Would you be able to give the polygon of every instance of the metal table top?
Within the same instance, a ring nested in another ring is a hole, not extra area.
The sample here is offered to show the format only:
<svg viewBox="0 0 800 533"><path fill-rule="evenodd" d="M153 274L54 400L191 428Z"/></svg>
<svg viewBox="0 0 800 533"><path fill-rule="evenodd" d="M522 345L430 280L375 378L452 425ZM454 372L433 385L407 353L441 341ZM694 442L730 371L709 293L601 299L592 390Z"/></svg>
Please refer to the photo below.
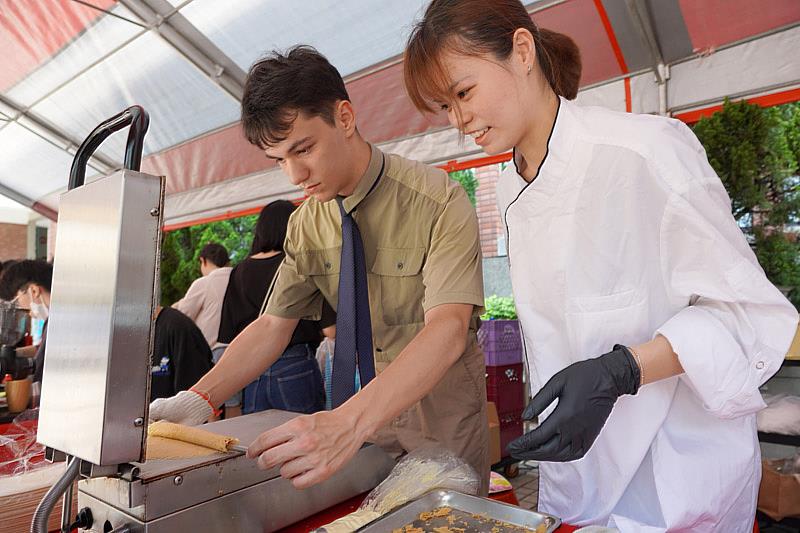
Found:
<svg viewBox="0 0 800 533"><path fill-rule="evenodd" d="M238 438L241 445L248 446L262 433L267 430L278 426L300 415L285 411L270 410L210 423L202 425L202 429L217 434ZM181 459L159 459L133 464L139 468L139 472L136 477L145 483L178 473L212 464L229 461L235 459L253 461L242 457L242 452L231 452L225 453L221 452L206 456Z"/></svg>

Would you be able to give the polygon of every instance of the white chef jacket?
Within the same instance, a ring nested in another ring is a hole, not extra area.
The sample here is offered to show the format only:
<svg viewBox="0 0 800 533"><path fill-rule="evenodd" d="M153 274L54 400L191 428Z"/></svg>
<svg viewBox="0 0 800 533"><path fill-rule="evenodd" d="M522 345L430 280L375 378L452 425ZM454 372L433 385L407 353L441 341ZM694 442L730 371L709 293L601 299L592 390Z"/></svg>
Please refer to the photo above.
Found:
<svg viewBox="0 0 800 533"><path fill-rule="evenodd" d="M641 387L636 396L621 396L592 448L582 459L569 463L540 463L539 510L561 517L566 523L608 525L626 531L752 531L761 471L755 413L765 405L757 388L778 370L796 330L797 311L767 279L731 214L729 197L693 133L680 121L654 116L625 114L594 107L580 107L562 98L544 162L530 185L517 174L515 163L508 166L499 179L497 194L501 214L506 225L513 292L522 330L532 392L536 392L558 371L575 362L609 352L615 343L634 345L648 341L658 333L668 338L686 373Z"/></svg>

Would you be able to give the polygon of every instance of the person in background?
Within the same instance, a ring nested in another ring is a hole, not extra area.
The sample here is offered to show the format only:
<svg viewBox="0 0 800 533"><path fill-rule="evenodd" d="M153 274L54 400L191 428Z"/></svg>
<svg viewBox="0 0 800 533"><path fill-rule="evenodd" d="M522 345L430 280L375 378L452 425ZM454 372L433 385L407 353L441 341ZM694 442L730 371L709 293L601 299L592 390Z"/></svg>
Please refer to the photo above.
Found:
<svg viewBox="0 0 800 533"><path fill-rule="evenodd" d="M202 332L205 339L209 346L213 348L217 342L223 299L226 291L231 270L228 252L220 243L208 243L202 249L199 255L200 269L202 276L193 282L182 299L171 306L192 319Z"/></svg>
<svg viewBox="0 0 800 533"><path fill-rule="evenodd" d="M188 389L213 367L211 350L198 326L187 316L176 309L159 307L156 312L152 361L151 384L151 401L157 398L169 397Z"/></svg>
<svg viewBox="0 0 800 533"><path fill-rule="evenodd" d="M33 382L41 382L43 369L46 341L47 322L49 314L50 300L53 272L53 265L43 260L22 260L11 263L4 269L0 278L0 299L15 301L18 307L29 310L32 321L39 324L32 324L32 328L42 328L41 340L37 347L25 347L17 350L18 356L35 357L35 370L33 378Z"/></svg>
<svg viewBox="0 0 800 533"><path fill-rule="evenodd" d="M765 406L758 388L779 369L797 328L798 313L766 276L731 213L730 199L693 132L679 120L575 105L581 70L578 48L568 36L538 28L520 0L433 0L411 34L404 61L406 87L418 110L446 112L452 125L471 137L489 156L513 151L512 161L497 181L497 201L506 226L513 293L522 329L533 397L522 418L538 418L539 425L507 446L516 459L540 461L539 510L559 516L568 524L612 526L623 532L747 532L753 529L761 466L755 413Z"/></svg>
<svg viewBox="0 0 800 533"><path fill-rule="evenodd" d="M321 327L335 328L335 315L331 308L326 304L320 321L300 320L292 335L291 341L279 359L260 376L244 389L242 410L244 414L270 409L278 409L306 413L316 412L324 408L325 401L322 377L315 356L316 350L322 339ZM229 343L250 324L257 319L264 305L268 290L284 258L284 244L289 218L296 207L288 200L277 200L264 207L259 215L249 256L233 269L223 303L218 342Z"/></svg>

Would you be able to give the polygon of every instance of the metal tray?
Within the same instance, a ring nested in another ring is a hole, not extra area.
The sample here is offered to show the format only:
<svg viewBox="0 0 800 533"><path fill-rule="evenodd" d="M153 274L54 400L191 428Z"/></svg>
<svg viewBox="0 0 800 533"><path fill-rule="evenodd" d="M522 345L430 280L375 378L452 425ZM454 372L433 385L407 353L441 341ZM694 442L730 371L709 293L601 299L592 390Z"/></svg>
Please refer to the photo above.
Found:
<svg viewBox="0 0 800 533"><path fill-rule="evenodd" d="M412 523L419 518L420 513L426 512L441 507L446 507L472 514L482 515L492 519L500 520L516 526L521 526L534 530L542 524L546 524L546 533L553 533L561 524L561 520L557 517L528 510L489 499L466 495L458 492L445 490L434 490L421 497L358 529L357 533L385 533Z"/></svg>

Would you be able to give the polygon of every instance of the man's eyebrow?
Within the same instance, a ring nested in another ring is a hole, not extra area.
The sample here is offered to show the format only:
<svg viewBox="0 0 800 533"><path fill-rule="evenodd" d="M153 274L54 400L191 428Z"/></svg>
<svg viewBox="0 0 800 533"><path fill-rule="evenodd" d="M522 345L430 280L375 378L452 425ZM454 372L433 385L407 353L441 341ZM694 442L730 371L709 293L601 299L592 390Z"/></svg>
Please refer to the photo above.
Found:
<svg viewBox="0 0 800 533"><path fill-rule="evenodd" d="M311 136L307 136L307 137L301 139L293 143L290 147L288 151L291 153L298 149L300 146L311 140Z"/></svg>
<svg viewBox="0 0 800 533"><path fill-rule="evenodd" d="M312 140L312 136L307 136L295 142L291 145L287 151L287 153L291 153L298 149L302 145L311 140ZM265 151L263 152L267 158L274 160L283 159L279 156L271 155Z"/></svg>

